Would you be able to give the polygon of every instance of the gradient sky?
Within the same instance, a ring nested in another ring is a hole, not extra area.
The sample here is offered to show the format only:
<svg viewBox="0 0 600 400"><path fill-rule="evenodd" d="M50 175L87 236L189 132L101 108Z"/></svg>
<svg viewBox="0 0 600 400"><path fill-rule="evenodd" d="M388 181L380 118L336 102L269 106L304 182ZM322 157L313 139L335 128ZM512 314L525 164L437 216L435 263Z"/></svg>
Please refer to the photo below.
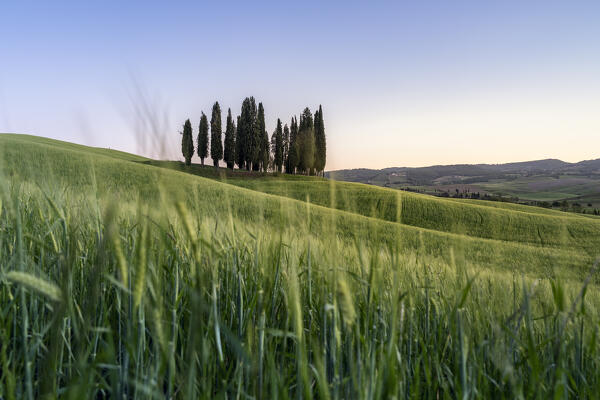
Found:
<svg viewBox="0 0 600 400"><path fill-rule="evenodd" d="M519 1L359 2L207 2L59 2L4 1L0 2L0 132L26 133L92 145L155 155L138 139L149 131L148 114L156 124L153 130L168 138L169 148L161 156L180 158L180 137L178 133L185 118L191 118L196 133L201 110L209 115L214 100L238 115L243 97L252 95L264 103L270 135L279 116L285 122L308 105L313 110L323 104L328 144L327 170L343 168L405 166L460 163L493 163L548 158L576 161L600 157L600 1Z"/></svg>

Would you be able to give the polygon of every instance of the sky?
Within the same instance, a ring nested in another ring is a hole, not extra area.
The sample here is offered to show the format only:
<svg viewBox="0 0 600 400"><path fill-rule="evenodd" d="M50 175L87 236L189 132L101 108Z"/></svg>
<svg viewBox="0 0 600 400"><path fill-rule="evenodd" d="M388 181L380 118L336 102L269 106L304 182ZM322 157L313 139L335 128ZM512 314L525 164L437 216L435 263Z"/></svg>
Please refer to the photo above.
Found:
<svg viewBox="0 0 600 400"><path fill-rule="evenodd" d="M488 1L296 2L72 1L41 2L4 0L0 2L0 132L24 133L165 158L181 159L179 132L185 119L191 118L195 136L202 110L209 116L213 103L218 100L225 115L228 107L237 116L244 97L253 96L264 104L269 135L280 117L284 123L308 106L313 112L322 104L328 146L326 170L466 163L495 163L553 158L572 162L600 157L600 1Z"/></svg>

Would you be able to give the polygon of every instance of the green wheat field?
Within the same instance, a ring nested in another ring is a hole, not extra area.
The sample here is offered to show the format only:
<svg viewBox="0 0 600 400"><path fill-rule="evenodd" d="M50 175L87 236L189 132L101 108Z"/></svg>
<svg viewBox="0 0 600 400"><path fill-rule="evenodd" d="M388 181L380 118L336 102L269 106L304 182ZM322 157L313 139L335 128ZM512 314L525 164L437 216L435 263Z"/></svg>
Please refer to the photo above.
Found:
<svg viewBox="0 0 600 400"><path fill-rule="evenodd" d="M0 138L0 399L64 398L69 399L312 399L387 399L391 398L490 399L598 398L600 391L600 297L599 291L600 218L506 203L441 198L314 177L234 173L212 167L153 160L117 151L87 147L33 136L2 134Z"/></svg>

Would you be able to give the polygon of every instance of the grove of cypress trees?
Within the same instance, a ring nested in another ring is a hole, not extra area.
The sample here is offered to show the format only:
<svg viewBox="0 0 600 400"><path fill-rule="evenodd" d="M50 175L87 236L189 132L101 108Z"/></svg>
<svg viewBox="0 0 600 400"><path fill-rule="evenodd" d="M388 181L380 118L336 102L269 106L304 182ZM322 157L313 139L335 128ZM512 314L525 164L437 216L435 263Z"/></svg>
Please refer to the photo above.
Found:
<svg viewBox="0 0 600 400"><path fill-rule="evenodd" d="M185 164L189 166L191 163L191 159L194 153L194 147L192 133L192 127L189 119L187 119L183 125L182 140L182 153L185 160Z"/></svg>
<svg viewBox="0 0 600 400"><path fill-rule="evenodd" d="M290 125L284 124L277 118L277 126L270 138L266 128L264 107L262 103L256 103L254 97L246 97L242 103L241 112L235 124L229 108L228 110L224 142L222 138L223 133L220 103L214 102L210 124L211 135L210 146L210 153L214 166L218 168L219 162L222 158L229 169L233 169L237 165L241 169L266 172L270 170L292 174L298 173L323 176L326 163L326 140L322 107L321 104L313 116L309 108L305 108L300 116L300 124L296 116L292 117ZM197 142L197 152L203 166L204 159L208 157L209 140L208 136L209 124L206 115L202 111ZM190 165L194 150L191 125L187 119L182 134L182 151L187 165Z"/></svg>
<svg viewBox="0 0 600 400"><path fill-rule="evenodd" d="M279 118L277 121L277 126L275 132L275 136L274 163L274 167L278 172L282 172L283 158L283 135L282 126Z"/></svg>
<svg viewBox="0 0 600 400"><path fill-rule="evenodd" d="M326 164L326 140L322 108L320 104L319 109L315 114L314 126L315 138L315 156L314 167L318 174L323 175L324 168Z"/></svg>
<svg viewBox="0 0 600 400"><path fill-rule="evenodd" d="M204 160L208 155L208 121L206 116L202 111L202 115L200 120L198 138L198 146L197 151L199 156L201 160L201 164L204 165Z"/></svg>
<svg viewBox="0 0 600 400"><path fill-rule="evenodd" d="M218 168L219 162L223 157L222 130L221 115L221 111L219 103L215 102L212 109L211 122L210 121L211 131L211 157L213 161L213 165Z"/></svg>
<svg viewBox="0 0 600 400"><path fill-rule="evenodd" d="M297 141L299 152L298 169L303 173L312 175L314 172L315 145L313 116L309 108L307 106L301 115Z"/></svg>
<svg viewBox="0 0 600 400"><path fill-rule="evenodd" d="M224 160L227 165L227 168L232 169L234 168L235 158L235 142L236 128L231 115L231 110L229 107L227 116L226 127L224 145Z"/></svg>

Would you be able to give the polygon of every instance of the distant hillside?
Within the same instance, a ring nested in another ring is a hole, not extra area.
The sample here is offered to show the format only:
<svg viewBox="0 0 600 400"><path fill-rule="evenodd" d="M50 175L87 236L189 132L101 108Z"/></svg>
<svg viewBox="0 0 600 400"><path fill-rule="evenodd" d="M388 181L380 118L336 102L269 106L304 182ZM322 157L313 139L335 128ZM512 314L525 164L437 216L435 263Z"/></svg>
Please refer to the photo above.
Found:
<svg viewBox="0 0 600 400"><path fill-rule="evenodd" d="M600 159L582 161L577 163L570 163L555 159L540 160L500 164L475 164L439 165L418 168L394 167L379 170L371 169L349 169L326 172L326 177L337 180L371 184L386 187L413 190L436 195L447 196L464 193L466 197L471 197L472 193L502 196L513 199L543 202L554 202L566 200L571 203L587 208L600 207Z"/></svg>

